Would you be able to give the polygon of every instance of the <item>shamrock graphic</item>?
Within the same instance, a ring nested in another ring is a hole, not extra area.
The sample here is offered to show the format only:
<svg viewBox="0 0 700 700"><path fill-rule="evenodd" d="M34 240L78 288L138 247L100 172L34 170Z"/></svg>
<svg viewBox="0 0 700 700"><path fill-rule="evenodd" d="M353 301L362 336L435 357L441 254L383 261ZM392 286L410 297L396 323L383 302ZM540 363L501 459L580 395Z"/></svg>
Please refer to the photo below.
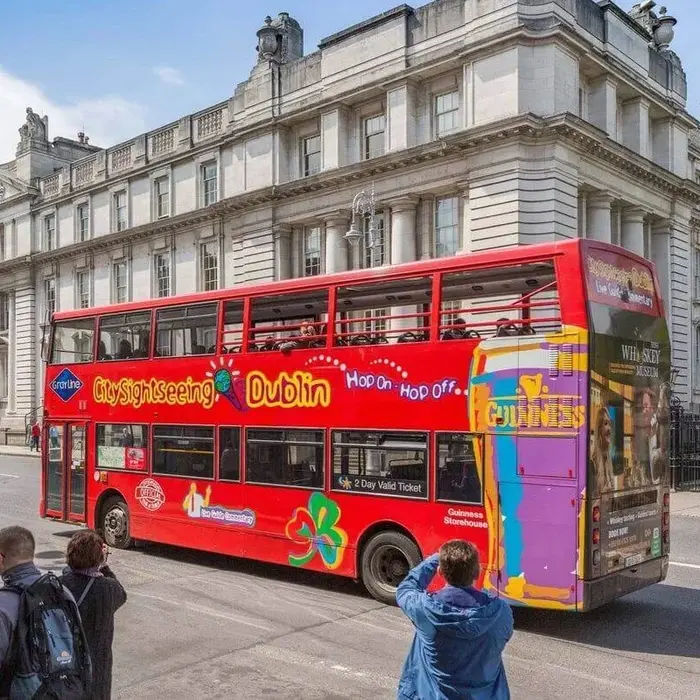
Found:
<svg viewBox="0 0 700 700"><path fill-rule="evenodd" d="M298 555L290 554L288 558L289 564L299 567L303 566L310 562L318 551L326 568L333 570L339 567L342 562L345 547L348 541L347 533L336 524L340 521L341 511L335 502L319 492L315 492L309 497L308 508L300 507L296 508L291 518L286 525L286 536L296 544L305 546L305 551Z"/></svg>

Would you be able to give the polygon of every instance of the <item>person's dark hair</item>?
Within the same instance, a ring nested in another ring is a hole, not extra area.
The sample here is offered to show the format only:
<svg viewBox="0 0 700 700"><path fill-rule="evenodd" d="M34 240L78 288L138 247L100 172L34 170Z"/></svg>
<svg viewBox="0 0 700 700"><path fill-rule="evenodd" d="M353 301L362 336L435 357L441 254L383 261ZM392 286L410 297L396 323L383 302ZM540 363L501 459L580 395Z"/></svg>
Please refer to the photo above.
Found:
<svg viewBox="0 0 700 700"><path fill-rule="evenodd" d="M86 529L75 533L71 538L68 544L67 551L67 563L70 568L76 570L82 570L97 567L102 563L103 557L103 546L104 542L101 536L93 530Z"/></svg>
<svg viewBox="0 0 700 700"><path fill-rule="evenodd" d="M472 585L479 575L479 556L477 548L470 542L459 539L454 539L444 543L441 547L439 553L439 564L440 572L450 586L467 587Z"/></svg>
<svg viewBox="0 0 700 700"><path fill-rule="evenodd" d="M9 526L0 530L0 551L9 561L16 562L30 561L34 559L35 545L35 541L31 532L27 529L20 526Z"/></svg>

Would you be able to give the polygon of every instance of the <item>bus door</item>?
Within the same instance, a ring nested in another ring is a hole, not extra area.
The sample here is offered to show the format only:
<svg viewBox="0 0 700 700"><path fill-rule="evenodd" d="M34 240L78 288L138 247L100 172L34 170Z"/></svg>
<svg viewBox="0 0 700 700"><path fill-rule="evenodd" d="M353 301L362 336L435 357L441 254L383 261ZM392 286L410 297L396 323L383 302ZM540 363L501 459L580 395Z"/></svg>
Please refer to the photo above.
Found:
<svg viewBox="0 0 700 700"><path fill-rule="evenodd" d="M83 422L48 422L45 432L45 447L44 451L45 473L46 515L73 522L85 522L87 438L87 424Z"/></svg>

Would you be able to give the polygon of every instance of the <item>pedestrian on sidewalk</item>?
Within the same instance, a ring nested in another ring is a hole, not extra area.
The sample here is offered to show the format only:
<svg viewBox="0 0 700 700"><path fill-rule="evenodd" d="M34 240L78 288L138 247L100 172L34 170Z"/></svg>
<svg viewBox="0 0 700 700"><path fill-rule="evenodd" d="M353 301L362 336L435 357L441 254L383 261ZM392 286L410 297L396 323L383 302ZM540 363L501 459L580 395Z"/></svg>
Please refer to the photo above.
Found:
<svg viewBox="0 0 700 700"><path fill-rule="evenodd" d="M70 539L67 549L67 566L61 579L63 583L71 592L78 603L84 629L92 661L93 677L90 700L108 700L111 696L112 670L112 647L114 631L114 614L126 601L127 597L126 593L107 563L109 551L101 536L93 530L86 529L76 532Z"/></svg>
<svg viewBox="0 0 700 700"><path fill-rule="evenodd" d="M34 449L39 452L40 439L41 433L41 428L37 420L34 420L31 427L31 437L30 452Z"/></svg>
<svg viewBox="0 0 700 700"><path fill-rule="evenodd" d="M416 630L411 648L405 662L398 689L398 700L508 700L510 696L501 654L513 631L513 616L508 604L475 588L474 584L479 574L478 549L469 541L454 539L443 544L438 554L430 556L412 570L398 587L396 595L397 603L413 624ZM448 584L434 594L425 591L438 571Z"/></svg>

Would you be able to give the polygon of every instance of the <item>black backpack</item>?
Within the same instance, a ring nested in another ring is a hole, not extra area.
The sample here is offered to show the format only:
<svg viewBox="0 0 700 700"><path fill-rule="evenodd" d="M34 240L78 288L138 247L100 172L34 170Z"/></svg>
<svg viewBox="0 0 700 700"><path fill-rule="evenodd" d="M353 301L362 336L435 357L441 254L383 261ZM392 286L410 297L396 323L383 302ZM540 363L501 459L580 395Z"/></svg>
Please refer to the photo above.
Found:
<svg viewBox="0 0 700 700"><path fill-rule="evenodd" d="M8 697L12 700L88 700L92 675L89 651L76 603L67 594L57 577L52 573L46 573L28 587L12 587L20 596L18 620L5 666L0 676L0 697Z"/></svg>

